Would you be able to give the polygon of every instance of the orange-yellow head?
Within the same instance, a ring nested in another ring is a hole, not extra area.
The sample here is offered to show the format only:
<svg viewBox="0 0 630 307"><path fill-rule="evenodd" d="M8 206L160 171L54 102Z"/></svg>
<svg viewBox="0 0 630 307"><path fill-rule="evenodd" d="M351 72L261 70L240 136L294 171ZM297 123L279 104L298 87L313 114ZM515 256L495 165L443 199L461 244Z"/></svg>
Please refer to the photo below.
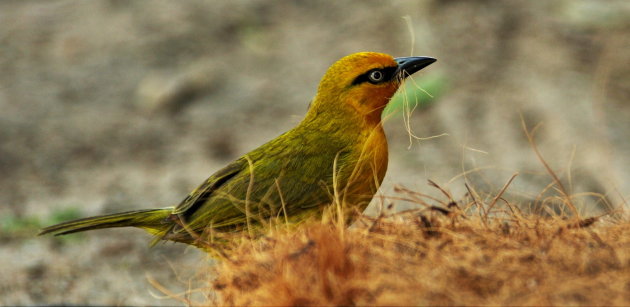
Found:
<svg viewBox="0 0 630 307"><path fill-rule="evenodd" d="M336 62L327 70L320 83L317 94L311 105L311 112L319 113L324 110L328 113L337 111L341 113L352 112L365 118L372 122L380 122L381 113L400 85L403 79L436 61L436 59L428 57L408 57L394 58L387 54L372 52L361 52L346 56Z"/></svg>

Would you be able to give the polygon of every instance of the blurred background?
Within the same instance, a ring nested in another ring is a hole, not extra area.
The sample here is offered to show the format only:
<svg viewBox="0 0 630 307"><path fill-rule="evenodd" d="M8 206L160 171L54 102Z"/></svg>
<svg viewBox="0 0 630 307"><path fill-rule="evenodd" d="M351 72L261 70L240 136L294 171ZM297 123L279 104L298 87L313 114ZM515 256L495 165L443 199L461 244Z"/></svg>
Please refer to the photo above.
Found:
<svg viewBox="0 0 630 307"><path fill-rule="evenodd" d="M409 84L407 93L418 106L407 120L400 108L402 97L395 98L386 125L390 151L389 170L381 193L391 195L396 184L424 193L436 192L425 183L431 178L461 200L465 193L464 179L483 195L494 195L514 173L519 172L505 197L529 205L553 200L560 193L547 187L553 181L535 155L522 127L522 121L531 129L540 124L534 136L541 153L586 214L599 214L611 207L627 207L630 196L630 1L474 1L468 0L303 2L299 1L48 1L0 1L0 246L0 304L171 305L176 302L158 297L147 276L175 292L190 288L187 281L206 268L207 259L198 250L171 243L148 249L149 235L134 229L105 230L60 238L34 237L39 227L73 218L133 209L176 205L186 194L223 165L291 128L301 120L326 68L340 57L359 51L379 51L397 56L424 55L439 59L412 79L431 96ZM409 139L406 123L420 139Z"/></svg>

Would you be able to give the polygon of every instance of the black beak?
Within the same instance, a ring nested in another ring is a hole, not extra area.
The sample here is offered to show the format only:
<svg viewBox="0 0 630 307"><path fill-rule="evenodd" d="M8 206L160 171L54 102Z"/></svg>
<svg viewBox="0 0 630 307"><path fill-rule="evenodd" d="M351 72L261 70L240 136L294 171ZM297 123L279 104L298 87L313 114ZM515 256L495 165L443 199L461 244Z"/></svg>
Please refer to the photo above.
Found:
<svg viewBox="0 0 630 307"><path fill-rule="evenodd" d="M400 57L393 59L397 62L398 66L395 72L395 76L398 76L401 80L424 68L437 61L435 58L427 57Z"/></svg>

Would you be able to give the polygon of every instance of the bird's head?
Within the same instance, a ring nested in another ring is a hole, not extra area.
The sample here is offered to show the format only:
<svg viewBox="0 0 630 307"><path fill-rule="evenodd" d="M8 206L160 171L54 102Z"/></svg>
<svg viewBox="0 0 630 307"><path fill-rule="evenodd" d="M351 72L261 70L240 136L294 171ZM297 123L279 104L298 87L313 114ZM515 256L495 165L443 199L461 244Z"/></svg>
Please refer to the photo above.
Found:
<svg viewBox="0 0 630 307"><path fill-rule="evenodd" d="M327 70L320 83L317 94L311 107L328 112L343 111L350 111L379 122L382 111L406 77L418 71L436 61L436 59L428 57L406 57L394 58L387 54L372 52L361 52L346 56L336 62Z"/></svg>

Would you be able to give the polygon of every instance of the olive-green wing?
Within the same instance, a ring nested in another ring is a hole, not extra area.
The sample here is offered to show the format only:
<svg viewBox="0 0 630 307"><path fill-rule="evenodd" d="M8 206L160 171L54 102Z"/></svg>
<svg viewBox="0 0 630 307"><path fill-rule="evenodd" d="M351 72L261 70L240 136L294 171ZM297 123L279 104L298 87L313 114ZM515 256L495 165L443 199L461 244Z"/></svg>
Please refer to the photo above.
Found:
<svg viewBox="0 0 630 307"><path fill-rule="evenodd" d="M204 183L194 190L176 207L174 209L172 214L183 214L189 216L201 207L216 190L242 171L247 168L247 161L244 159L239 159L219 170L209 177Z"/></svg>

